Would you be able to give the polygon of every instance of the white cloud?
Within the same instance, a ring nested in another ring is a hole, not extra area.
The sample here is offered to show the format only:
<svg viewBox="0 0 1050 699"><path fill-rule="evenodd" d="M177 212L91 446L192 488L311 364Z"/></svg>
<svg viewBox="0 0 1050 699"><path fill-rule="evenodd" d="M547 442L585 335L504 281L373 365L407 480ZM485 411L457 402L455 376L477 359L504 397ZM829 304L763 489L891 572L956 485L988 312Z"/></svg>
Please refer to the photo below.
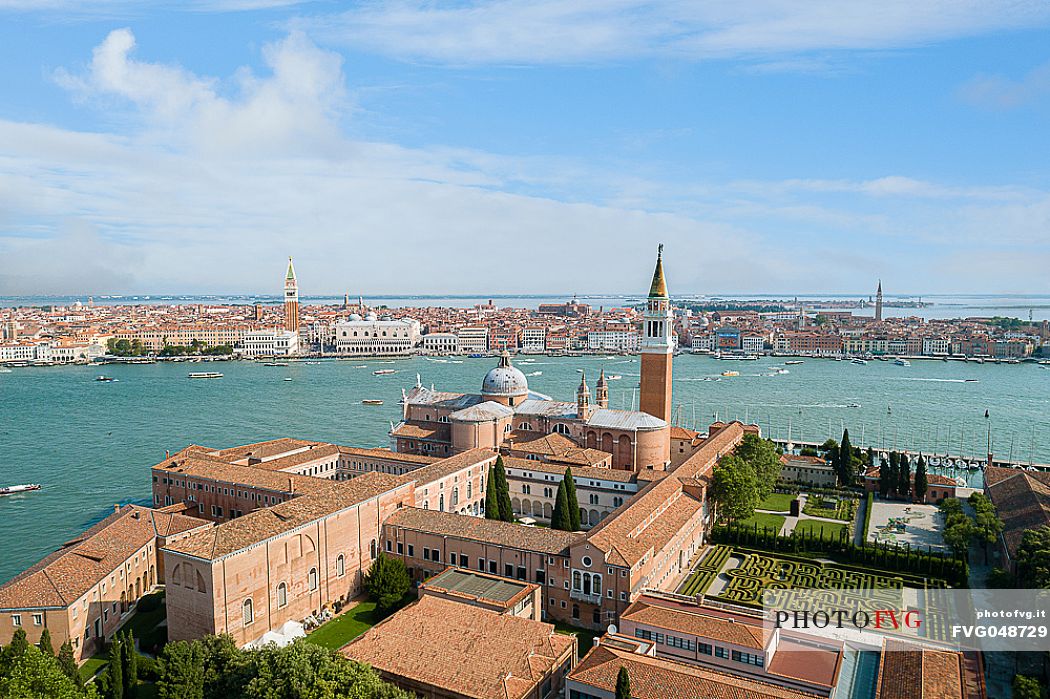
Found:
<svg viewBox="0 0 1050 699"><path fill-rule="evenodd" d="M474 0L452 5L409 0L379 0L358 5L342 13L301 18L298 23L330 41L403 59L460 64L501 63L513 64L594 62L649 56L691 59L739 57L752 58L819 51L896 48L1005 30L1041 26L1050 22L1050 6L1038 0L886 0L843 3L839 0L774 0L689 2L680 0ZM785 69L787 64L773 62L769 69ZM806 60L805 69L812 70L816 64Z"/></svg>
<svg viewBox="0 0 1050 699"><path fill-rule="evenodd" d="M1019 80L1014 80L998 75L983 74L976 76L961 87L958 93L962 99L978 107L994 109L1011 109L1024 105L1042 97L1050 95L1050 62L1033 69Z"/></svg>
<svg viewBox="0 0 1050 699"><path fill-rule="evenodd" d="M178 67L136 59L134 35L117 29L100 44L82 73L61 73L60 79L77 97L114 115L113 133L86 133L33 123L0 122L0 293L259 292L274 291L283 257L294 254L306 293L634 292L644 288L655 243L668 244L668 273L677 292L850 290L859 287L880 268L901 275L900 289L922 279L927 291L954 290L994 276L947 274L926 264L933 245L951 244L974 259L1002 244L1023 245L1043 255L1050 194L1022 188L950 186L897 176L860 180L672 182L640 176L630 167L613 172L564 158L515 158L463 149L406 147L353 140L346 135L355 112L340 58L296 33L264 49L265 75L239 70L230 78L200 76ZM1046 287L1045 274L1013 281Z"/></svg>

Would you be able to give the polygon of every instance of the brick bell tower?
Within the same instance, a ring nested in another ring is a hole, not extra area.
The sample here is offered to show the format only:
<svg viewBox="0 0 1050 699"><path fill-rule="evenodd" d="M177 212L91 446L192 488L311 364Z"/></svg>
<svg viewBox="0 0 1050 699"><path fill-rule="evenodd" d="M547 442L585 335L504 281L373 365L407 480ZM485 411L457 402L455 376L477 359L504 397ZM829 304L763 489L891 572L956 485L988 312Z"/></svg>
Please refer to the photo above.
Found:
<svg viewBox="0 0 1050 699"><path fill-rule="evenodd" d="M296 278L291 256L289 258L284 288L285 331L298 332L299 328L299 298Z"/></svg>
<svg viewBox="0 0 1050 699"><path fill-rule="evenodd" d="M673 350L672 329L673 319L662 264L662 243L658 250L658 257L648 298L643 327L644 331L641 348L640 410L661 419L670 425L672 405L672 368Z"/></svg>

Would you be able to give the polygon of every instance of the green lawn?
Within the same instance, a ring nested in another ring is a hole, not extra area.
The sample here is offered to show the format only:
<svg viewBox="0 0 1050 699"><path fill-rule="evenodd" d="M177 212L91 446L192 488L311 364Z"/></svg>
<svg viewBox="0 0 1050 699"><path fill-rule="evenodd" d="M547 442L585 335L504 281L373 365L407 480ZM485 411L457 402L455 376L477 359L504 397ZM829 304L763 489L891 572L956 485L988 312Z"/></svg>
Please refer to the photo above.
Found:
<svg viewBox="0 0 1050 699"><path fill-rule="evenodd" d="M847 529L847 524L832 523L828 522L813 520L800 519L794 530L801 534L805 534L812 530L815 536L820 534L822 528L825 539L839 537L842 530Z"/></svg>
<svg viewBox="0 0 1050 699"><path fill-rule="evenodd" d="M82 664L79 670L82 678L86 681L90 679L101 669L108 664L108 658L106 654L100 654L89 659Z"/></svg>
<svg viewBox="0 0 1050 699"><path fill-rule="evenodd" d="M751 529L757 524L760 531L766 528L774 529L779 531L782 527L785 521L785 517L780 515L764 513L755 513L752 516L742 520L738 520L734 525L747 529Z"/></svg>
<svg viewBox="0 0 1050 699"><path fill-rule="evenodd" d="M779 512L789 512L791 503L797 496L785 493L772 493L767 497L758 505L758 509L769 510Z"/></svg>
<svg viewBox="0 0 1050 699"><path fill-rule="evenodd" d="M132 632L136 639L141 639L149 632L153 630L158 624L166 618L166 606L162 603L156 608L150 611L146 612L137 611L128 622L124 624L121 630L125 632L129 631ZM164 595L164 591L158 591L147 597L158 597L163 603Z"/></svg>
<svg viewBox="0 0 1050 699"><path fill-rule="evenodd" d="M307 641L331 650L336 650L359 636L380 621L375 609L375 601L362 601L350 610L318 627L307 636Z"/></svg>
<svg viewBox="0 0 1050 699"><path fill-rule="evenodd" d="M593 644L594 638L600 635L600 633L590 630L573 626L556 620L554 623L556 632L569 635L574 634L578 636L578 653L581 658L592 648Z"/></svg>

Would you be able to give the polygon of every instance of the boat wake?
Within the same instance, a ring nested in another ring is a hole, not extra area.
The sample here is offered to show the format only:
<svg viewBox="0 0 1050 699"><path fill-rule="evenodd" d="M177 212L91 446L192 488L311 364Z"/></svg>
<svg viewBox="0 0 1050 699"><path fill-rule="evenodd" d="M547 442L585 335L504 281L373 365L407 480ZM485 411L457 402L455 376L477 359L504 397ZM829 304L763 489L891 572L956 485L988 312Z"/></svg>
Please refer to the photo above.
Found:
<svg viewBox="0 0 1050 699"><path fill-rule="evenodd" d="M958 383L967 383L978 382L978 379L965 379L943 378L904 377L894 377L895 380L906 381L931 382Z"/></svg>

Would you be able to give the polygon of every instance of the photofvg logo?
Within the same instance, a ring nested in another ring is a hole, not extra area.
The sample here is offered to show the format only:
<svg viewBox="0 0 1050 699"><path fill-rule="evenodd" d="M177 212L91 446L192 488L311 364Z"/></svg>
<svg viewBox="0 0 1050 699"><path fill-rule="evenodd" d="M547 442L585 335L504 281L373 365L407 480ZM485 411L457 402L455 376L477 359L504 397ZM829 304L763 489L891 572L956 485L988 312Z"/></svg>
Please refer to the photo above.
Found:
<svg viewBox="0 0 1050 699"><path fill-rule="evenodd" d="M814 643L842 643L861 650L915 650L916 644L933 649L1025 652L1050 650L1050 622L1046 619L1050 605L1050 590L969 590L901 588L876 590L859 588L766 590L763 594L764 624L769 632L790 643L780 644L778 652L800 650Z"/></svg>

